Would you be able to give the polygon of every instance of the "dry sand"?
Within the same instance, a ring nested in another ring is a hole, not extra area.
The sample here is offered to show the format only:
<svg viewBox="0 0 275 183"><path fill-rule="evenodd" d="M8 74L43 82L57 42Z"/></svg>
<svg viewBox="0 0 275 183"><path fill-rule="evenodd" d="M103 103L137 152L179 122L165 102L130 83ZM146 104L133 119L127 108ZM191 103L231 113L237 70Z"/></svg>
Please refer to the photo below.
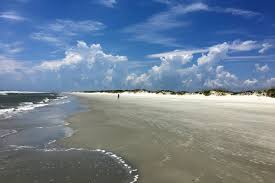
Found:
<svg viewBox="0 0 275 183"><path fill-rule="evenodd" d="M68 119L71 127L77 131L73 136L59 142L68 147L77 147L93 149L99 148L108 150L120 155L130 163L139 169L140 178L138 182L147 183L170 183L197 182L212 183L217 182L236 183L240 182L245 183L263 182L270 183L275 181L275 100L271 98L252 96L217 96L187 95L181 96L148 94L144 93L138 94L125 93L120 95L119 101L116 94L95 93L91 94L85 93L73 93L73 95L78 96L83 103L89 107L89 111L79 113Z"/></svg>

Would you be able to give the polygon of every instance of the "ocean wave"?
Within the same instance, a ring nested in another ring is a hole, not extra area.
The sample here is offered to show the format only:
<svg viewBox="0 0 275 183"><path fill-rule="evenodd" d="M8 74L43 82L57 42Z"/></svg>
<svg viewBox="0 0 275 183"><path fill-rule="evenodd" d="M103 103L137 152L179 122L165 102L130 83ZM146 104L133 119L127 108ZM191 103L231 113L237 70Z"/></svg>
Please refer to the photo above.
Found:
<svg viewBox="0 0 275 183"><path fill-rule="evenodd" d="M67 104L68 103L72 101L69 100L65 100L67 101L61 101L54 103L57 105Z"/></svg>
<svg viewBox="0 0 275 183"><path fill-rule="evenodd" d="M17 108L18 113L19 112L32 110L39 107L43 107L48 105L50 104L44 103L39 103L35 104L31 102L25 102L21 103Z"/></svg>
<svg viewBox="0 0 275 183"><path fill-rule="evenodd" d="M21 94L26 94L24 93L28 94L43 93L50 93L48 92L31 91L10 91L6 90L8 91L0 91L0 96L2 94L6 95L5 94L13 93L18 94L16 93Z"/></svg>
<svg viewBox="0 0 275 183"><path fill-rule="evenodd" d="M13 129L12 130L6 129L8 130L0 130L0 138L3 138L13 134L18 133L18 131Z"/></svg>
<svg viewBox="0 0 275 183"><path fill-rule="evenodd" d="M24 112L34 110L36 108L38 108L43 107L48 105L50 104L43 103L43 104L41 103L35 104L31 102L23 102L25 103L21 103L18 107L9 108L5 109L0 109L0 119L8 119L14 116L15 114Z"/></svg>
<svg viewBox="0 0 275 183"><path fill-rule="evenodd" d="M36 103L30 102L21 102L17 107L13 107L9 108L0 109L0 120L3 119L8 119L12 117L18 113L20 113L35 110L33 109L44 107L50 105L58 105L65 104L70 102L70 100L66 99L69 97L65 96L58 96L57 98L53 99L45 98L41 101ZM0 93L4 94L4 92L2 90Z"/></svg>
<svg viewBox="0 0 275 183"><path fill-rule="evenodd" d="M45 98L44 100L39 103L48 103L50 100L51 99Z"/></svg>
<svg viewBox="0 0 275 183"><path fill-rule="evenodd" d="M56 140L51 140L46 144L49 145L50 145L56 142Z"/></svg>
<svg viewBox="0 0 275 183"><path fill-rule="evenodd" d="M9 108L7 109L0 109L0 119L7 119L11 117L12 117L12 113L17 109L13 108Z"/></svg>
<svg viewBox="0 0 275 183"><path fill-rule="evenodd" d="M8 150L17 150L15 151L19 150L23 150L26 149L24 150L29 149L35 149L35 147L34 146L20 145L9 145L10 148L13 148Z"/></svg>
<svg viewBox="0 0 275 183"><path fill-rule="evenodd" d="M68 98L68 96L60 96L55 99L53 99L54 104L56 105L60 105L65 104L71 102Z"/></svg>

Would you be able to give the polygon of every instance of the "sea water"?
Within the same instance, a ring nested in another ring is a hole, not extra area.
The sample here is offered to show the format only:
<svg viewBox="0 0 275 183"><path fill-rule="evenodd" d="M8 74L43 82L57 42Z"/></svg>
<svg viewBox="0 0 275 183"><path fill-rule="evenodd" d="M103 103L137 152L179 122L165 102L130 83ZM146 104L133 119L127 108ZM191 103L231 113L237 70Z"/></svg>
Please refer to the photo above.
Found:
<svg viewBox="0 0 275 183"><path fill-rule="evenodd" d="M74 148L66 149L55 142L63 138L68 138L76 132L69 127L66 118L74 113L86 110L85 106L81 105L76 98L72 96L54 93L14 92L5 92L0 92L0 182L10 182L14 183L18 182L22 183L39 182L94 182L99 183L110 182L137 182L138 178L137 170L131 166L120 156L102 149L94 149Z"/></svg>

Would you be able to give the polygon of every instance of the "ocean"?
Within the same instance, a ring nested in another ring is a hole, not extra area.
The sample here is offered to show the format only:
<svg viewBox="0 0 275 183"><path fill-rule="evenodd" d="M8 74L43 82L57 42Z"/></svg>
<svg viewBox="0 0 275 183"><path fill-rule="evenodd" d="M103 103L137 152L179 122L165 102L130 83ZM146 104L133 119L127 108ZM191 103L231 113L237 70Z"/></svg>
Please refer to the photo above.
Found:
<svg viewBox="0 0 275 183"><path fill-rule="evenodd" d="M1 146L6 148L11 146L20 145L40 145L44 144L53 139L61 136L70 133L71 129L64 127L64 117L68 114L74 111L77 111L77 105L68 105L73 102L73 99L56 93L46 93L18 92L13 92L1 92L0 97L0 137L2 140L0 144ZM36 134L37 134L36 139L32 136ZM28 137L31 133L32 138ZM49 128L49 130L45 129Z"/></svg>
<svg viewBox="0 0 275 183"><path fill-rule="evenodd" d="M20 183L69 182L89 182L102 183L115 182L122 183L137 182L137 177L136 170L129 165L122 157L102 149L88 148L63 147L58 141L71 137L76 131L70 127L67 118L77 113L83 112L87 110L84 104L80 104L77 98L70 95L54 93L22 92L12 91L2 91L0 94L0 182Z"/></svg>
<svg viewBox="0 0 275 183"><path fill-rule="evenodd" d="M25 93L19 93L14 91L12 92L7 91L4 91L0 92L0 120L5 119L11 118L13 116L18 113L21 113L25 111L30 111L36 108L41 107L47 106L51 101L60 99L62 97L55 93L29 93L31 92Z"/></svg>

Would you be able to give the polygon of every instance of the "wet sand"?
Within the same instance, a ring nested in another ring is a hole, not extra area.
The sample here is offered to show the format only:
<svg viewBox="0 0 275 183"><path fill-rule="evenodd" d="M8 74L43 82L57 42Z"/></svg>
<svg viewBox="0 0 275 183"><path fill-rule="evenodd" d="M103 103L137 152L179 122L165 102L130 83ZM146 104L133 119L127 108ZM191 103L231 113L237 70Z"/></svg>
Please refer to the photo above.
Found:
<svg viewBox="0 0 275 183"><path fill-rule="evenodd" d="M0 167L1 173L0 178L1 182L12 183L85 183L91 183L89 182L104 183L113 182L128 183L134 179L126 166L125 168L122 163L118 163L114 158L99 150L92 151L80 149L66 149L62 150L52 149L23 149L21 150L13 151L3 154L0 153Z"/></svg>
<svg viewBox="0 0 275 183"><path fill-rule="evenodd" d="M275 100L270 98L250 96L238 96L234 97L224 96L220 97L190 96L169 96L121 94L118 101L115 94L73 94L80 98L81 102L89 107L89 111L79 113L68 119L73 129L77 131L72 137L57 142L66 147L76 147L90 149L104 149L118 154L138 168L140 176L139 183L164 183L201 182L207 183L222 182L228 183L237 182L247 182L251 183L262 182L270 183L275 181L275 112Z"/></svg>

